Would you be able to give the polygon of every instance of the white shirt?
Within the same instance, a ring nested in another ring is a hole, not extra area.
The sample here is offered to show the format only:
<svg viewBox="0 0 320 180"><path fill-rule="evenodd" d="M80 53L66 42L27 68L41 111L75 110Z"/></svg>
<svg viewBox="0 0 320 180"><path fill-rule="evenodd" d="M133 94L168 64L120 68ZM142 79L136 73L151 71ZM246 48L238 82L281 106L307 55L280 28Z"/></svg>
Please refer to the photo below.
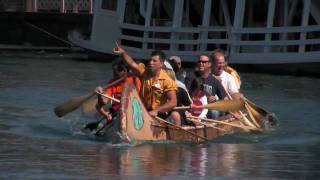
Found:
<svg viewBox="0 0 320 180"><path fill-rule="evenodd" d="M199 116L201 118L206 118L207 112L208 114L208 109L204 108ZM207 97L206 96L202 96L200 99L200 100L202 103L202 105L207 105L208 104L207 99Z"/></svg>
<svg viewBox="0 0 320 180"><path fill-rule="evenodd" d="M204 108L205 109L202 109L201 113L196 117L205 118L206 118L207 112L208 114L208 109ZM201 103L203 106L208 104L207 98L205 95L203 96L198 99ZM196 111L198 112L194 114L197 114L199 113L199 110Z"/></svg>
<svg viewBox="0 0 320 180"><path fill-rule="evenodd" d="M220 76L215 76L221 79L221 82L225 89L230 95L235 93L239 93L239 90L238 90L236 82L233 76L230 74L224 71L223 71Z"/></svg>

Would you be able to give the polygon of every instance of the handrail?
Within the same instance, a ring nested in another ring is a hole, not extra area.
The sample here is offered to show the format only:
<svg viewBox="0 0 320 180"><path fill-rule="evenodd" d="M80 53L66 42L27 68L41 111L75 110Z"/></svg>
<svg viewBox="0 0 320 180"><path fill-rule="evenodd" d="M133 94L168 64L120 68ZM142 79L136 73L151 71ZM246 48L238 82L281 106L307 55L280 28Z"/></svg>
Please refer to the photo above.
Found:
<svg viewBox="0 0 320 180"><path fill-rule="evenodd" d="M277 27L261 27L251 28L253 27L248 28L246 27L238 29L232 28L231 31L232 34L259 34L278 33L296 33L309 32L320 31L320 25L310 25L306 26L295 26Z"/></svg>
<svg viewBox="0 0 320 180"><path fill-rule="evenodd" d="M188 40L184 39L174 39L174 41L171 40L173 39L167 38L168 39L160 38L146 38L134 36L124 35L119 35L120 39L124 39L139 42L153 43L176 44L183 44L196 45L200 43L208 43L208 44L212 43L223 44L229 44L231 40L227 39L202 39L204 40L199 39L191 40L193 39Z"/></svg>
<svg viewBox="0 0 320 180"><path fill-rule="evenodd" d="M164 27L154 26L146 27L142 25L131 24L125 23L120 23L119 26L123 29L128 29L147 32L173 32L190 33L211 32L229 32L228 28L224 26L210 26L188 27ZM309 32L320 31L320 25L310 25L308 26L298 26L276 27L268 27L246 28L246 27L238 29L234 28L231 28L231 33L234 34L258 34L279 33L296 33Z"/></svg>
<svg viewBox="0 0 320 180"><path fill-rule="evenodd" d="M178 50L171 47L182 43L185 47L189 46L192 50L190 52L194 51L194 46L197 46L198 52L208 52L208 49L203 49L200 51L201 47L211 44L220 45L226 45L232 48L237 47L246 47L251 46L264 47L295 46L316 45L320 45L320 38L298 39L270 39L264 38L261 40L255 40L253 41L239 38L238 41L231 37L237 36L241 37L242 35L259 34L278 34L280 35L290 33L302 33L315 32L320 31L320 25L300 26L276 27L272 27L268 28L266 27L246 28L246 27L237 29L233 28L229 29L223 26L213 26L185 27L162 27L154 26L146 27L142 25L138 25L125 23L120 23L120 28L125 29L138 31L150 33L167 33L166 35L161 37L161 35L154 37L146 37L124 34L120 35L119 39L120 39L138 42L145 44L147 43L156 44L165 44L171 46L167 51L174 52L182 52L184 53L189 52L188 48L182 50ZM210 37L202 38L201 33L209 33L212 32L217 32L226 33L225 36L214 38ZM255 49L252 53L262 52L265 53L263 49ZM181 39L179 38L173 38L175 37L179 37L179 33L180 34L187 37ZM194 35L198 35L196 40ZM175 36L172 34L175 33ZM186 34L191 33L188 35Z"/></svg>
<svg viewBox="0 0 320 180"><path fill-rule="evenodd" d="M316 39L297 40L274 40L270 41L265 40L257 41L250 41L246 40L242 41L234 41L233 40L232 45L247 46L266 46L264 45L273 46L277 46L294 45L307 45L320 44L320 38L318 38Z"/></svg>
<svg viewBox="0 0 320 180"><path fill-rule="evenodd" d="M119 26L120 28L125 29L129 29L138 31L151 32L172 32L191 33L199 33L203 31L216 32L228 32L228 28L223 26L209 27L202 26L196 27L169 27L157 26L153 26L145 27L144 25L140 25L124 23L120 23Z"/></svg>
<svg viewBox="0 0 320 180"><path fill-rule="evenodd" d="M275 46L296 45L309 45L320 44L320 38L315 39L297 40L272 40L250 41L246 40L240 41L233 41L230 39L197 39L191 40L193 39L187 40L175 39L173 40L169 38L166 39L162 38L146 38L134 36L124 35L119 35L120 39L122 39L134 41L143 43L147 43L168 44L183 44L188 45L209 44L230 44L240 46Z"/></svg>

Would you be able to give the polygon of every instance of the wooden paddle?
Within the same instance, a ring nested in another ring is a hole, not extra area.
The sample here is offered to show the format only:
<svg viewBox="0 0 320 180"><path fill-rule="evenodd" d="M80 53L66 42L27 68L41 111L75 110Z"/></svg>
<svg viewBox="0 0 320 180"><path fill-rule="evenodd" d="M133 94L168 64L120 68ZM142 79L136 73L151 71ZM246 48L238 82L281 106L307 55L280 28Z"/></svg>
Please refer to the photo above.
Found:
<svg viewBox="0 0 320 180"><path fill-rule="evenodd" d="M209 139L207 138L192 132L182 128L182 127L172 123L163 119L159 117L157 117L155 118L159 121L170 125L184 131L185 132L186 132L192 135L207 141L209 141Z"/></svg>
<svg viewBox="0 0 320 180"><path fill-rule="evenodd" d="M120 103L120 100L117 99L110 96L109 95L97 92L95 93L98 94L106 98L108 98L118 103Z"/></svg>
<svg viewBox="0 0 320 180"><path fill-rule="evenodd" d="M237 111L239 112L245 124L246 124L254 128L255 127L260 127L258 126L255 124L254 124L243 114L241 110ZM226 89L225 90L227 94L229 99L232 100L232 97ZM236 118L236 117L235 114L234 116L232 112L229 113L231 114ZM246 104L244 100L244 106Z"/></svg>
<svg viewBox="0 0 320 180"><path fill-rule="evenodd" d="M212 124L208 124L200 121L202 120L198 118L193 116L193 117L187 119L190 121L195 122L193 123L198 123L204 125L205 127L209 127L220 130L221 131L226 131L226 130L215 126Z"/></svg>
<svg viewBox="0 0 320 180"><path fill-rule="evenodd" d="M199 118L199 119L210 122L218 123L227 125L243 129L245 131L250 131L248 130L255 131L260 131L262 130L253 127L249 127L235 124L233 123L225 122L221 120L222 121L211 119L203 118Z"/></svg>
<svg viewBox="0 0 320 180"><path fill-rule="evenodd" d="M219 101L205 105L202 107L198 107L200 108L204 108L213 110L224 111L224 112L235 111L242 109L245 107L244 101L242 100L221 100ZM174 110L186 109L190 109L192 107L190 106L181 106L179 107L175 107Z"/></svg>
<svg viewBox="0 0 320 180"><path fill-rule="evenodd" d="M54 108L54 110L55 114L59 117L62 117L67 114L75 110L79 107L85 102L95 95L94 91L93 93L92 93L82 96L74 98L73 98L58 106ZM125 76L111 83L105 87L103 88L107 88L115 85L119 83L127 77Z"/></svg>
<svg viewBox="0 0 320 180"><path fill-rule="evenodd" d="M86 114L89 113L96 112L96 104L98 103L98 99L95 97L93 98L92 98L89 100L85 102L81 105L81 111Z"/></svg>

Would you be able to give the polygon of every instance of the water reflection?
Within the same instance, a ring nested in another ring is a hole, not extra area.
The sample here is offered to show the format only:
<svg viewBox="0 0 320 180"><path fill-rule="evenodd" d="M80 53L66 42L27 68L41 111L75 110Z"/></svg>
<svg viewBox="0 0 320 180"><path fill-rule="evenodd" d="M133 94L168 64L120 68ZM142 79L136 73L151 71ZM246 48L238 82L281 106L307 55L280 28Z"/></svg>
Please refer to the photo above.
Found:
<svg viewBox="0 0 320 180"><path fill-rule="evenodd" d="M279 150L269 150L264 147L259 147L252 145L220 144L194 145L156 145L144 145L121 149L117 151L112 150L108 147L102 149L97 157L98 168L97 168L98 174L129 176L137 176L142 175L155 177L162 176L180 176L187 177L191 176L218 177L242 177L283 178L292 178L306 171L309 173L308 177L319 173L314 169L320 165L314 158L320 158L317 154L301 151L295 148L282 147L276 148Z"/></svg>

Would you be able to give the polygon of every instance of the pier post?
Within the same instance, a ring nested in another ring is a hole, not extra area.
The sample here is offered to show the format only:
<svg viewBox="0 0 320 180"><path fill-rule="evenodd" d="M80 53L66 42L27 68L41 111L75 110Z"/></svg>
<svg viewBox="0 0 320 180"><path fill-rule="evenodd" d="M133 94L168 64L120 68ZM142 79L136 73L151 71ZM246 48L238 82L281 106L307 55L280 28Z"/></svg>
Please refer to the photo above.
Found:
<svg viewBox="0 0 320 180"><path fill-rule="evenodd" d="M304 6L303 9L302 19L301 26L302 28L307 26L308 25L310 10L311 4L311 0L304 0L303 5ZM301 42L303 42L306 40L306 32L301 32L300 34L300 38ZM305 44L303 43L300 45L299 46L299 53L301 53L305 52Z"/></svg>
<svg viewBox="0 0 320 180"><path fill-rule="evenodd" d="M275 0L270 0L269 3L268 7L267 22L267 28L272 28L273 26L274 17L275 7ZM271 33L267 33L266 35L265 33L265 42L267 43L271 41ZM269 45L265 45L264 49L264 53L270 52L270 47Z"/></svg>
<svg viewBox="0 0 320 180"><path fill-rule="evenodd" d="M65 7L65 0L61 0L60 5L60 11L61 13L65 13L66 12Z"/></svg>
<svg viewBox="0 0 320 180"><path fill-rule="evenodd" d="M241 38L242 34L237 34L237 31L241 29L242 29L243 25L243 21L244 17L246 0L237 0L236 3L235 12L234 23L231 36L232 41L231 44L231 48L230 55L237 53L240 53L240 45L235 44L241 40Z"/></svg>

